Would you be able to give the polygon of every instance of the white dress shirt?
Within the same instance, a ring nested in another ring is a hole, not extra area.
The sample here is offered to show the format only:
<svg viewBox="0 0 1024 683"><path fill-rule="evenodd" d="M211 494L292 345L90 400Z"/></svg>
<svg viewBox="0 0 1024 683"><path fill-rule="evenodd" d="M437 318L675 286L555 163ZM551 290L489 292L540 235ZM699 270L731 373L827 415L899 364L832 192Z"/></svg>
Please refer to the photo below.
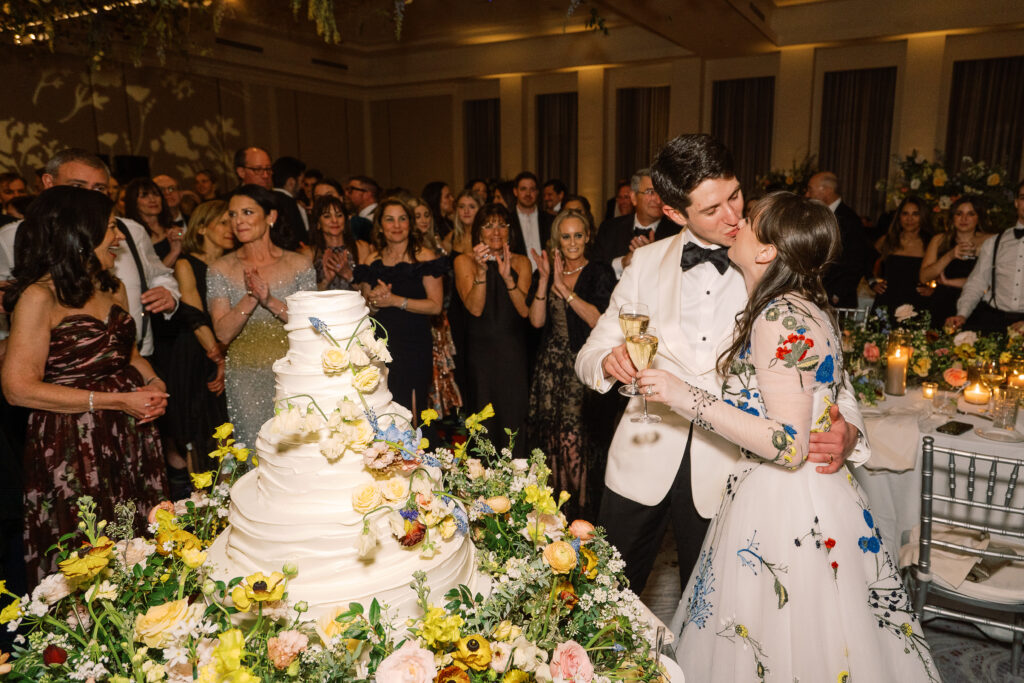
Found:
<svg viewBox="0 0 1024 683"><path fill-rule="evenodd" d="M957 315L967 318L971 315L980 301L992 304L992 261L996 240L1000 241L995 267L996 287L994 294L994 306L1000 310L1007 312L1024 312L1024 239L1017 239L1014 235L1014 229L1024 229L1024 223L1018 222L1015 228L1011 228L985 241L981 247L974 267L965 283L957 304Z"/></svg>
<svg viewBox="0 0 1024 683"><path fill-rule="evenodd" d="M541 243L539 232L539 225L538 210L535 205L534 210L525 214L517 204L516 210L525 244L524 246L526 255L530 255L532 249L539 253L545 248ZM532 269L535 270L536 266L532 258L528 258Z"/></svg>
<svg viewBox="0 0 1024 683"><path fill-rule="evenodd" d="M366 218L372 222L374 218L374 212L376 211L378 204L375 202L360 210L358 214L361 217Z"/></svg>
<svg viewBox="0 0 1024 683"><path fill-rule="evenodd" d="M155 252L148 232L144 227L132 220L121 218L120 222L127 227L137 247L148 287L165 287L174 297L175 307L163 314L169 320L176 308L181 295L172 270L163 264ZM141 282L137 267L129 249L122 240L118 248L113 269L114 275L125 284L130 313L135 322L137 335L141 333L143 308L141 300ZM16 232L22 221L18 221L0 228L0 281L11 280L14 264L14 247ZM153 354L152 326L148 326L146 337L142 341L140 352L144 357Z"/></svg>

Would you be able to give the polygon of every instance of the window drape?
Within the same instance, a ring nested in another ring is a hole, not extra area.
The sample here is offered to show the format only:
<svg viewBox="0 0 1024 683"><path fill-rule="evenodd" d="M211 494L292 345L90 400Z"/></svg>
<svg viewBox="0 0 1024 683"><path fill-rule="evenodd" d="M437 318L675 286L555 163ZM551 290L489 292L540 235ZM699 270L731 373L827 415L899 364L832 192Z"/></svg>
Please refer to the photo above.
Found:
<svg viewBox="0 0 1024 683"><path fill-rule="evenodd" d="M577 92L538 95L536 99L536 125L537 163L536 173L541 183L551 179L560 179L571 191L575 191L577 180L577 153L578 147Z"/></svg>
<svg viewBox="0 0 1024 683"><path fill-rule="evenodd" d="M464 101L465 159L465 178L497 178L501 176L500 138L500 101L497 97L488 99L468 100Z"/></svg>
<svg viewBox="0 0 1024 683"><path fill-rule="evenodd" d="M770 170L771 158L774 104L774 76L714 81L712 91L712 114L711 129L712 135L723 142L732 152L738 178L747 196L755 191L757 176L766 174Z"/></svg>
<svg viewBox="0 0 1024 683"><path fill-rule="evenodd" d="M670 92L668 87L622 88L616 91L615 179L629 179L635 171L649 166L657 152L668 139L669 103Z"/></svg>

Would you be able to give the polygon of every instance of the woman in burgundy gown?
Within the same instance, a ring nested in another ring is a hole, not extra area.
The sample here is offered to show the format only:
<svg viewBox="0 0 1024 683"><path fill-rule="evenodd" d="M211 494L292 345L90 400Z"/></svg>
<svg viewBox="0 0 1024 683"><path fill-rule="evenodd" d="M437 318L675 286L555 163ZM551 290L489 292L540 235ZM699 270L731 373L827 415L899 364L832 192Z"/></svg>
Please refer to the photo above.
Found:
<svg viewBox="0 0 1024 683"><path fill-rule="evenodd" d="M95 500L100 518L114 521L114 504L131 499L137 503L140 521L166 494L165 468L158 435L151 422L166 410L165 386L135 348L135 324L129 313L124 287L110 272L121 236L113 219L112 203L104 194L66 185L45 190L31 206L18 234L13 282L4 295L5 310L12 310L11 331L2 373L4 395L13 404L31 408L24 454L26 562L31 580L53 569L47 551L61 536L77 528L78 499L86 494Z"/></svg>

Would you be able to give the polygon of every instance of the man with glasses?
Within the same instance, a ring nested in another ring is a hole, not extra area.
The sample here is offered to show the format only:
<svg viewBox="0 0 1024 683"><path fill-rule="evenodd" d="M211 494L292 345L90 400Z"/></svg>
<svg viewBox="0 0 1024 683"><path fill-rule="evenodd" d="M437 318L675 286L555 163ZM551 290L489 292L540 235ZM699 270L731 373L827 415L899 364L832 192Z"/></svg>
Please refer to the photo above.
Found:
<svg viewBox="0 0 1024 683"><path fill-rule="evenodd" d="M632 177L630 184L630 199L634 209L633 213L606 220L598 230L595 246L595 257L612 265L617 277L621 277L624 269L631 261L635 249L658 240L675 235L681 230L681 226L664 216L662 199L653 186L650 168L639 169Z"/></svg>
<svg viewBox="0 0 1024 683"><path fill-rule="evenodd" d="M294 198L281 193L274 193L278 219L271 227L271 238L273 243L280 248L294 251L300 248L306 230ZM251 184L273 191L273 169L269 153L262 148L251 146L237 150L234 160L235 171L240 186Z"/></svg>
<svg viewBox="0 0 1024 683"><path fill-rule="evenodd" d="M163 195L164 201L171 215L173 224L183 230L187 228L188 216L183 213L181 209L181 195L177 181L168 175L163 174L153 177L153 181L158 187Z"/></svg>
<svg viewBox="0 0 1024 683"><path fill-rule="evenodd" d="M374 211L376 211L380 189L379 184L373 179L366 176L357 175L350 178L345 188L347 203L351 205L353 211L357 214L349 219L349 224L356 238L362 240L369 241L373 226Z"/></svg>

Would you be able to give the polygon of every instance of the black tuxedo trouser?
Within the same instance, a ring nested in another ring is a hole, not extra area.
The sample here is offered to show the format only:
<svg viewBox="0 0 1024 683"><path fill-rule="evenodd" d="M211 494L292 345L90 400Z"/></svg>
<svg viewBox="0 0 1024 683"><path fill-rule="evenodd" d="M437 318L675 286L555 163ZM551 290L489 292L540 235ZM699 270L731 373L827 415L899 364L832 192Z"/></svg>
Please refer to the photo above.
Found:
<svg viewBox="0 0 1024 683"><path fill-rule="evenodd" d="M617 547L626 563L625 574L633 591L639 595L643 590L661 546L667 523L671 520L676 543L681 584L684 590L691 572L697 561L710 520L702 518L694 506L691 485L691 459L690 454L693 428L691 424L683 457L669 491L660 503L649 507L618 494L605 487L597 522L606 529L608 541Z"/></svg>

